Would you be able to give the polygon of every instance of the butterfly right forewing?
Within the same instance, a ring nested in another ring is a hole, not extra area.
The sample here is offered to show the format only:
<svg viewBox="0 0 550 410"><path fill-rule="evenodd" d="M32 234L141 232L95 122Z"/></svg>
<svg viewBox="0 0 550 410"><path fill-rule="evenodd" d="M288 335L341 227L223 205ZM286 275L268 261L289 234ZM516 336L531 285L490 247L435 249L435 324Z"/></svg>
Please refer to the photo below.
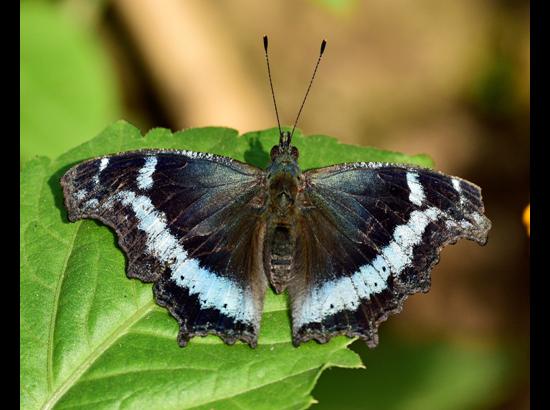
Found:
<svg viewBox="0 0 550 410"><path fill-rule="evenodd" d="M485 244L490 222L485 216L479 187L465 180L426 169L402 165L370 163L356 163L339 165L305 172L303 196L299 222L300 232L294 263L295 274L289 288L292 303L293 337L295 345L313 338L324 343L336 335L360 336L371 346L378 344L377 328L390 314L400 311L407 296L420 291L428 291L430 284L429 271L437 261L442 247L463 237Z"/></svg>

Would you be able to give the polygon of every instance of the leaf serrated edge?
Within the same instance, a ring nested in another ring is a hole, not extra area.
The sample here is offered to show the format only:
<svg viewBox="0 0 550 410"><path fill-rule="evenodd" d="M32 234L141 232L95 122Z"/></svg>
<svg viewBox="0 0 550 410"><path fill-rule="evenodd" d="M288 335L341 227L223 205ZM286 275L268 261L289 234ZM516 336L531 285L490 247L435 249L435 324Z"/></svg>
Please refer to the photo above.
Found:
<svg viewBox="0 0 550 410"><path fill-rule="evenodd" d="M342 351L348 352L355 355L358 360L359 364L355 365L344 365L339 363L331 362L330 361L321 366L318 371L311 383L309 387L309 392L311 393L316 385L320 377L324 371L332 367L337 367L351 369L366 369L366 367L362 361L360 355L354 351L348 348L350 344L357 340L357 338L352 338L344 345L343 345L341 349L333 351L333 354L337 352ZM309 408L313 404L320 403L310 394L311 401L308 406L303 408Z"/></svg>

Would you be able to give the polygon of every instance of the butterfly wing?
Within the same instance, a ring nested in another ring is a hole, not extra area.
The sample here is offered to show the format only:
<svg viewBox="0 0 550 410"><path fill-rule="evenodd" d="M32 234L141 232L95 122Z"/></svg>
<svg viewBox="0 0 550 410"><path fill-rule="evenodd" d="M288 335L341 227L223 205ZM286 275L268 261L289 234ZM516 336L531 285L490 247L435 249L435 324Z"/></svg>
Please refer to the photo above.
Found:
<svg viewBox="0 0 550 410"><path fill-rule="evenodd" d="M265 181L264 172L252 166L224 157L186 151L143 150L89 160L72 167L61 179L70 221L85 218L98 219L115 230L120 245L128 258L127 275L145 282L155 282L154 291L157 302L168 309L180 324L179 343L183 346L195 335L217 334L227 343L243 340L252 346L256 346L266 284L262 261L262 238L265 228L259 216L264 205Z"/></svg>
<svg viewBox="0 0 550 410"><path fill-rule="evenodd" d="M417 292L428 292L430 285L430 270L438 261L440 251L446 245L464 237L484 245L491 225L489 220L485 217L480 188L470 182L426 169L399 165L375 163L357 163L332 166L304 173L304 185L298 229L298 239L293 269L295 274L288 288L291 295L293 327L293 341L297 345L312 338L324 343L337 334L361 337L373 348L378 342L377 328L390 314L399 312L406 297Z"/></svg>

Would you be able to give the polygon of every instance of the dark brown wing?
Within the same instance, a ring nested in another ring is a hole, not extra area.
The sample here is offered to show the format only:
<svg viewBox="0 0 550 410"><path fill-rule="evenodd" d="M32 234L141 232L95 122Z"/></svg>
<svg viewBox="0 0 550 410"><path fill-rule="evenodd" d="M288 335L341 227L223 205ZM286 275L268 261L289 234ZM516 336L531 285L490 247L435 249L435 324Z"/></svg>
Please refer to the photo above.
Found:
<svg viewBox="0 0 550 410"><path fill-rule="evenodd" d="M465 180L429 170L401 165L370 163L356 163L339 165L306 172L304 194L294 266L294 277L288 288L292 300L293 341L297 345L312 338L324 343L336 335L360 336L372 347L378 343L377 328L389 315L400 311L407 296L420 291L427 292L430 285L430 270L437 261L442 247L463 237L484 244L491 224L485 216L479 187Z"/></svg>
<svg viewBox="0 0 550 410"><path fill-rule="evenodd" d="M154 291L158 304L167 307L180 324L179 342L183 346L194 335L217 334L230 344L239 339L256 346L266 284L262 263L262 238L264 227L259 217L264 203L264 172L252 166L227 158L206 154L184 151L145 150L93 159L74 166L61 178L70 221L85 218L98 219L113 228L128 259L127 276L155 283Z"/></svg>

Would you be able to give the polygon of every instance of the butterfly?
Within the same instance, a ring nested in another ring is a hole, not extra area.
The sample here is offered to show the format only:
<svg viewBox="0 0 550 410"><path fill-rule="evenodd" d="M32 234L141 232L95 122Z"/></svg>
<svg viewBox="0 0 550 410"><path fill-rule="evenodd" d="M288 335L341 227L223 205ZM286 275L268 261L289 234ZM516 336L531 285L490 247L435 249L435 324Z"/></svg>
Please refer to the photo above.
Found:
<svg viewBox="0 0 550 410"><path fill-rule="evenodd" d="M298 163L299 151L292 143L293 132L280 130L279 142L270 151L271 161L265 170L230 158L207 153L171 150L140 150L94 158L72 166L61 179L69 221L96 219L113 228L127 259L127 276L154 283L153 292L158 304L167 308L179 324L178 343L184 347L192 337L216 334L229 345L241 340L255 348L257 344L265 292L270 285L276 293L288 292L290 298L293 342L295 346L312 339L322 343L337 335L362 338L372 348L378 343L378 326L392 314L400 311L405 299L413 293L429 291L430 272L444 246L463 238L485 244L491 223L485 215L480 188L471 182L428 169L402 164L362 162L340 164L303 172ZM267 43L264 38L271 87ZM324 41L312 80L325 46Z"/></svg>

